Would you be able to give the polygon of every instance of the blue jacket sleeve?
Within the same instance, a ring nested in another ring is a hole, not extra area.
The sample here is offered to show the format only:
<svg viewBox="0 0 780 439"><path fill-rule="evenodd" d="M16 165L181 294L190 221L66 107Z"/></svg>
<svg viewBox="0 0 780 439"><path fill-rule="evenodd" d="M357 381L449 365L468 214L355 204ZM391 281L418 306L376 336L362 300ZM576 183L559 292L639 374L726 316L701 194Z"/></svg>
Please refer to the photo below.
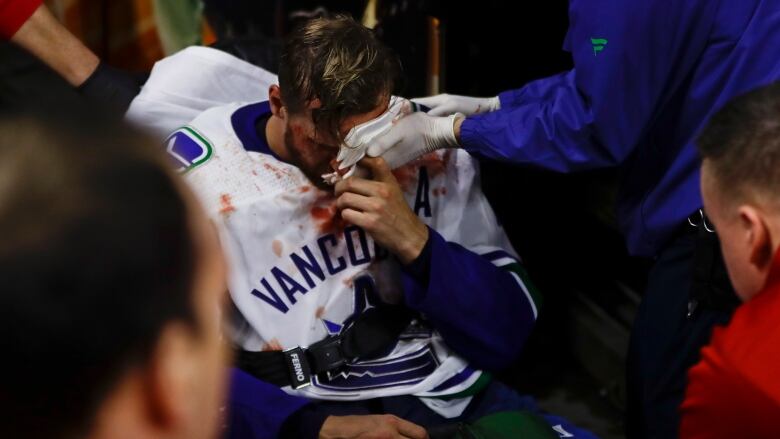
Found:
<svg viewBox="0 0 780 439"><path fill-rule="evenodd" d="M519 354L535 323L539 298L518 262L507 253L499 251L480 256L458 244L446 241L439 233L429 227L429 239L421 255L411 264L404 267L403 284L407 305L423 314L439 332L451 348L475 366L487 370L499 370L508 366ZM497 261L503 261L500 268Z"/></svg>
<svg viewBox="0 0 780 439"><path fill-rule="evenodd" d="M278 437L286 420L311 403L307 399L289 395L276 386L259 380L248 374L238 369L232 369L227 412L227 439L274 439ZM323 418L317 427L321 427Z"/></svg>
<svg viewBox="0 0 780 439"><path fill-rule="evenodd" d="M520 89L499 94L503 109L466 118L461 127L461 143L468 152L482 157L536 166L555 171L566 172L615 166L623 162L641 141L652 141L646 136L658 118L658 110L671 101L694 67L708 41L718 2L699 0L672 2L653 0L630 2L618 0L571 0L569 9L570 27L563 47L572 53L575 66L573 70L532 82Z"/></svg>

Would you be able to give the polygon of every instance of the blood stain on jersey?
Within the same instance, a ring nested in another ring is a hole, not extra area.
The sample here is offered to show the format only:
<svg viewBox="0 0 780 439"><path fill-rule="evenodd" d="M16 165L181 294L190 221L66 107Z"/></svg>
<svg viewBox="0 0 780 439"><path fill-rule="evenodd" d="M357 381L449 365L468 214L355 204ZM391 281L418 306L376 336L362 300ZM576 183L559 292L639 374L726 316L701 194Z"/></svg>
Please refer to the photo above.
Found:
<svg viewBox="0 0 780 439"><path fill-rule="evenodd" d="M441 187L439 188L434 188L432 192L434 196L439 196L446 195L447 191L447 188L445 187Z"/></svg>
<svg viewBox="0 0 780 439"><path fill-rule="evenodd" d="M268 163L264 163L263 165L265 169L273 173L278 179L282 179L284 177L285 171L282 170Z"/></svg>
<svg viewBox="0 0 780 439"><path fill-rule="evenodd" d="M283 249L283 245L281 241L277 240L273 240L272 245L272 250L274 254L278 257L281 257Z"/></svg>
<svg viewBox="0 0 780 439"><path fill-rule="evenodd" d="M299 187L299 192L302 193L306 193L310 191L311 190L311 186L307 185Z"/></svg>
<svg viewBox="0 0 780 439"><path fill-rule="evenodd" d="M428 171L429 177L433 178L444 173L448 164L450 156L450 151L446 151L444 154L440 154L433 152L425 155L417 159L409 164L419 167L425 166Z"/></svg>
<svg viewBox="0 0 780 439"><path fill-rule="evenodd" d="M405 165L395 169L392 172L404 192L411 192L415 190L419 174L419 168L424 166L427 170L429 178L433 178L444 173L449 161L449 150L440 156L439 153L432 152L410 162Z"/></svg>
<svg viewBox="0 0 780 439"><path fill-rule="evenodd" d="M315 317L319 319L322 318L325 312L325 308L324 306L320 306L316 309L315 316Z"/></svg>
<svg viewBox="0 0 780 439"><path fill-rule="evenodd" d="M284 349L283 348L278 339L274 338L269 342L264 344L261 350L264 351L281 351Z"/></svg>
<svg viewBox="0 0 780 439"><path fill-rule="evenodd" d="M310 214L321 234L333 233L334 234L343 234L345 228L347 224L343 219L337 209L335 204L335 200L332 195L328 194L318 198L314 203L314 207L311 207Z"/></svg>
<svg viewBox="0 0 780 439"><path fill-rule="evenodd" d="M392 170L392 173L398 182L401 189L405 192L410 192L415 188L415 184L418 177L418 168L413 164L411 163Z"/></svg>
<svg viewBox="0 0 780 439"><path fill-rule="evenodd" d="M220 208L219 213L227 216L236 211L235 207L232 204L232 197L228 194L222 194L220 197Z"/></svg>

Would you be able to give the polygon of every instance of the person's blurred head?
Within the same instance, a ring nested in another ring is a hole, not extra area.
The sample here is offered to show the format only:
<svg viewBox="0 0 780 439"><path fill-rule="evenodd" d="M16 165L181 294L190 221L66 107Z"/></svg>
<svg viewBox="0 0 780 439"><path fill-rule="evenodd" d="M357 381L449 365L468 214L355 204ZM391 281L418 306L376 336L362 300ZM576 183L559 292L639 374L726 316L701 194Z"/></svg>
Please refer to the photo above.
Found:
<svg viewBox="0 0 780 439"><path fill-rule="evenodd" d="M153 144L127 128L69 123L20 116L0 118L0 300L0 438L140 437L214 438L226 380L226 358L219 333L219 305L225 294L225 268L215 232L194 199L151 148Z"/></svg>
<svg viewBox="0 0 780 439"><path fill-rule="evenodd" d="M296 165L314 182L320 181L320 175L331 172L330 163L336 156L342 141L352 127L380 116L386 109L400 77L400 62L393 52L379 41L371 30L344 15L329 19L314 19L290 34L286 39L279 69L279 85L270 87L269 99L274 116L282 118L285 126L285 149Z"/></svg>
<svg viewBox="0 0 780 439"><path fill-rule="evenodd" d="M701 186L705 209L718 233L728 272L737 293L742 300L747 300L763 288L772 265L774 255L780 245L780 83L761 88L734 99L714 115L697 142L702 159Z"/></svg>

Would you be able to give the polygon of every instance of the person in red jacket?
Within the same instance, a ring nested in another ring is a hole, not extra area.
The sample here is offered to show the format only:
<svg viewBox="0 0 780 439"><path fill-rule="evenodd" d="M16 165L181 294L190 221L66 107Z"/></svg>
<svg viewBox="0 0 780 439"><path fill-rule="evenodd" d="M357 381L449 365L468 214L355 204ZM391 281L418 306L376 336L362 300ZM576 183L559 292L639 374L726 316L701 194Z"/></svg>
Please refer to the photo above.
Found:
<svg viewBox="0 0 780 439"><path fill-rule="evenodd" d="M780 329L780 192L780 82L754 91L732 101L713 117L699 139L698 146L703 160L701 186L707 217L702 215L701 232L716 230L721 238L721 247L729 274L738 295L743 302L728 325L715 330L710 344L702 349L700 362L690 370L686 396L681 408L682 416L680 438L759 438L780 437Z"/></svg>
<svg viewBox="0 0 780 439"><path fill-rule="evenodd" d="M0 0L0 36L4 39L10 39L16 32L34 13L42 3L42 0Z"/></svg>
<svg viewBox="0 0 780 439"><path fill-rule="evenodd" d="M75 87L81 86L96 70L100 62L99 58L77 38L58 22L41 0L0 0L0 37L12 41L30 52L45 63L64 78L68 83Z"/></svg>
<svg viewBox="0 0 780 439"><path fill-rule="evenodd" d="M104 64L95 54L61 24L57 20L41 0L0 0L0 39L9 40L28 51L65 79L71 86L76 87L81 94L95 101L110 105L123 113L140 90L140 84L138 79L127 73Z"/></svg>

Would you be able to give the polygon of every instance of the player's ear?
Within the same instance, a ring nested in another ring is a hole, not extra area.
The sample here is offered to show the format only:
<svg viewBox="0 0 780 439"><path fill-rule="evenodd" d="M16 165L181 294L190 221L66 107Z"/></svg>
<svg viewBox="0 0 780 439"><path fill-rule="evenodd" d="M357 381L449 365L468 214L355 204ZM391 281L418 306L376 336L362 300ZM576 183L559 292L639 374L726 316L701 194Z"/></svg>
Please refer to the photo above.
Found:
<svg viewBox="0 0 780 439"><path fill-rule="evenodd" d="M743 205L738 208L740 223L742 227L745 244L748 250L747 253L750 258L750 263L760 272L767 272L771 267L774 254L771 239L771 234L761 211L750 205Z"/></svg>
<svg viewBox="0 0 780 439"><path fill-rule="evenodd" d="M273 115L280 118L285 119L286 113L284 106L281 99L281 94L280 89L278 85L274 84L269 87L269 102L271 110Z"/></svg>

